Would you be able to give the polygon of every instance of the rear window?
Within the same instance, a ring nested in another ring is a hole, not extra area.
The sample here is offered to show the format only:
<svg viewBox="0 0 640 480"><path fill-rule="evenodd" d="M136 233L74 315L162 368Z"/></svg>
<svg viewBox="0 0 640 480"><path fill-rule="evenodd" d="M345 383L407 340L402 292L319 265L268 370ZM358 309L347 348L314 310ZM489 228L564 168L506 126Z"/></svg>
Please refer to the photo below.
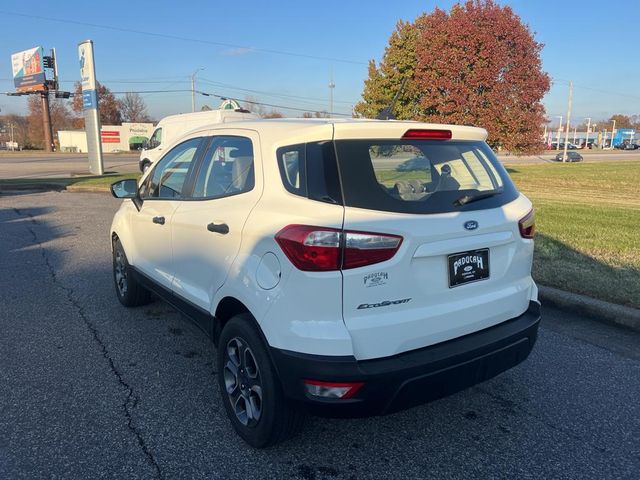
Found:
<svg viewBox="0 0 640 480"><path fill-rule="evenodd" d="M517 198L518 194L506 172L486 143L479 141L388 140L337 140L335 143L345 205L355 207L401 213L440 213L461 210L472 210L498 207Z"/></svg>

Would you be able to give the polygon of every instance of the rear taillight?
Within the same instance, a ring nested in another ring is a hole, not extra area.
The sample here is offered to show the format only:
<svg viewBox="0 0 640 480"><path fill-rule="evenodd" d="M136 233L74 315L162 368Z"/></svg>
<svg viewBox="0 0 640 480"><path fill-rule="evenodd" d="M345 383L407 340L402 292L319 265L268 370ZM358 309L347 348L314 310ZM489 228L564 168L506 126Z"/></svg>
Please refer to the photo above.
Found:
<svg viewBox="0 0 640 480"><path fill-rule="evenodd" d="M411 129L406 131L402 138L405 139L421 139L444 140L448 140L452 138L452 132L449 130L423 129Z"/></svg>
<svg viewBox="0 0 640 480"><path fill-rule="evenodd" d="M278 232L274 237L289 260L299 269L305 271L328 271L354 268L382 262L388 260L394 256L403 241L401 236L368 232L352 231L343 231L331 228L302 225L289 225Z"/></svg>
<svg viewBox="0 0 640 480"><path fill-rule="evenodd" d="M519 220L518 224L520 233L522 238L529 239L533 239L535 234L535 214L533 208L529 213Z"/></svg>

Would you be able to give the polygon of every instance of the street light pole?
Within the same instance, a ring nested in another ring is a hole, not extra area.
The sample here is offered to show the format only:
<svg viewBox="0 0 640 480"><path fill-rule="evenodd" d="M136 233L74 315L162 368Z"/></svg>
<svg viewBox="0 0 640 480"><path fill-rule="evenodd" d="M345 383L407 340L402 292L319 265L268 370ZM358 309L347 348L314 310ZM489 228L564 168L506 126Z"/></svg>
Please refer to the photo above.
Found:
<svg viewBox="0 0 640 480"><path fill-rule="evenodd" d="M585 146L585 148L588 148L589 132L590 132L591 122L591 117L587 117L588 123L586 135Z"/></svg>
<svg viewBox="0 0 640 480"><path fill-rule="evenodd" d="M331 69L330 80L329 85L328 83L329 93L329 116L332 117L333 115L334 102L333 99L333 91L335 87L335 84L333 80L333 69Z"/></svg>
<svg viewBox="0 0 640 480"><path fill-rule="evenodd" d="M560 133L561 135L563 116L561 115L555 117L559 117L560 120L558 128L557 139L556 146L556 150L558 150L561 148L559 147L560 141Z"/></svg>
<svg viewBox="0 0 640 480"><path fill-rule="evenodd" d="M572 105L572 98L573 84L571 80L569 83L569 90L568 109L566 126L565 135L565 141L563 157L563 162L567 161L567 154L569 135L569 131L571 115Z"/></svg>
<svg viewBox="0 0 640 480"><path fill-rule="evenodd" d="M616 121L614 118L613 123L613 125L611 135L611 140L610 147L612 150L614 146L613 144L615 133L615 129Z"/></svg>
<svg viewBox="0 0 640 480"><path fill-rule="evenodd" d="M195 79L196 75L199 71L204 70L204 67L201 67L194 71L194 72L191 76L191 87L192 107L192 112L195 112Z"/></svg>

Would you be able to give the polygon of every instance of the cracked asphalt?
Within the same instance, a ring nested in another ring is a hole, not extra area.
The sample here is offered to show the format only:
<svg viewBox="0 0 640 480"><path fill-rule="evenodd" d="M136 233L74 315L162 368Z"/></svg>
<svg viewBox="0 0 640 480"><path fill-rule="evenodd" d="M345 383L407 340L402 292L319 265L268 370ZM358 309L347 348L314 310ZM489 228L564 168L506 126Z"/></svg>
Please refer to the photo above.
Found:
<svg viewBox="0 0 640 480"><path fill-rule="evenodd" d="M528 361L488 382L437 402L385 417L351 420L310 418L300 435L283 445L261 451L252 450L235 435L225 415L215 383L214 347L194 326L161 301L131 311L119 306L112 284L108 229L119 202L103 194L49 192L0 196L0 479L75 478L253 478L346 479L387 478L639 478L640 462L640 334L561 311L545 308L538 343Z"/></svg>

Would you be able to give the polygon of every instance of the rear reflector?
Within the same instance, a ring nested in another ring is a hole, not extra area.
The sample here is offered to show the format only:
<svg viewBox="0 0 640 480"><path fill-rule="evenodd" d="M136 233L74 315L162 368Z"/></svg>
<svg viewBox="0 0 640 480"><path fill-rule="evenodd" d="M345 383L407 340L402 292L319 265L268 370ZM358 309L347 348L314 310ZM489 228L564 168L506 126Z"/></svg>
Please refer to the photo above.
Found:
<svg viewBox="0 0 640 480"><path fill-rule="evenodd" d="M407 139L421 139L444 140L448 140L452 138L452 132L448 130L422 129L411 129L404 133L402 138Z"/></svg>
<svg viewBox="0 0 640 480"><path fill-rule="evenodd" d="M529 213L519 220L518 224L520 233L522 238L529 239L533 239L535 234L535 214L533 208Z"/></svg>
<svg viewBox="0 0 640 480"><path fill-rule="evenodd" d="M391 259L395 254L401 245L403 238L397 235L355 231L343 231L333 228L303 225L289 225L281 230L275 235L275 239L291 262L299 269L305 271L332 271L342 269L350 269L382 262Z"/></svg>
<svg viewBox="0 0 640 480"><path fill-rule="evenodd" d="M353 397L362 387L365 384L361 382L352 382L348 383L342 382L338 383L334 382L328 382L313 380L304 380L304 383L307 393L313 396L327 398L331 398L348 399Z"/></svg>

